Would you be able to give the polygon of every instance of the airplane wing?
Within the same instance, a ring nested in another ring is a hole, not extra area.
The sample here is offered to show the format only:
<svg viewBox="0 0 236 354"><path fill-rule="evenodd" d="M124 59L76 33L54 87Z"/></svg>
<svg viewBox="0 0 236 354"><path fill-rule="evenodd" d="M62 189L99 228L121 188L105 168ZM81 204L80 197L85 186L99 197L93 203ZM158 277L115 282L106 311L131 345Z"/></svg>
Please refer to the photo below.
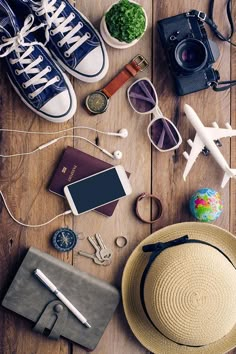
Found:
<svg viewBox="0 0 236 354"><path fill-rule="evenodd" d="M224 188L227 183L228 182L230 178L236 178L236 169L229 169L225 172L222 182L221 187Z"/></svg>
<svg viewBox="0 0 236 354"><path fill-rule="evenodd" d="M183 175L183 179L186 180L186 178L195 162L198 156L201 152L204 147L204 145L201 140L198 134L196 134L194 139L192 148L188 158L187 162Z"/></svg>
<svg viewBox="0 0 236 354"><path fill-rule="evenodd" d="M205 128L207 132L212 139L213 140L218 140L222 138L231 137L236 136L236 129L229 129L219 128L207 127Z"/></svg>

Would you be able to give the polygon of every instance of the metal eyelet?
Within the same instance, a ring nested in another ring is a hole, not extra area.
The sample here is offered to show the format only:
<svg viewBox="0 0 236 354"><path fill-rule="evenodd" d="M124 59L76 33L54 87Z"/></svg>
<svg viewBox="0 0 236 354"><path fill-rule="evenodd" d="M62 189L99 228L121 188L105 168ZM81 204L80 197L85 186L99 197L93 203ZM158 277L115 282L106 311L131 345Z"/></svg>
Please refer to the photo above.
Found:
<svg viewBox="0 0 236 354"><path fill-rule="evenodd" d="M76 17L74 13L73 12L69 15L73 16L74 19Z"/></svg>
<svg viewBox="0 0 236 354"><path fill-rule="evenodd" d="M24 83L22 83L22 87L25 88L26 88L26 84Z"/></svg>
<svg viewBox="0 0 236 354"><path fill-rule="evenodd" d="M42 63L43 60L43 56L41 55L40 54L39 58Z"/></svg>
<svg viewBox="0 0 236 354"><path fill-rule="evenodd" d="M50 35L54 36L54 30L51 30L49 31Z"/></svg>
<svg viewBox="0 0 236 354"><path fill-rule="evenodd" d="M36 16L40 16L39 12L35 12Z"/></svg>
<svg viewBox="0 0 236 354"><path fill-rule="evenodd" d="M60 41L58 43L57 41L57 46L60 47L62 47L62 45Z"/></svg>
<svg viewBox="0 0 236 354"><path fill-rule="evenodd" d="M80 20L79 23L78 23L82 29L83 25L83 24Z"/></svg>
<svg viewBox="0 0 236 354"><path fill-rule="evenodd" d="M51 72L52 70L53 69L49 66L47 66L48 72Z"/></svg>
<svg viewBox="0 0 236 354"><path fill-rule="evenodd" d="M71 57L69 56L71 55L67 52L64 52L64 56L67 58Z"/></svg>
<svg viewBox="0 0 236 354"><path fill-rule="evenodd" d="M34 99L33 95L31 94L29 94L28 97L30 99Z"/></svg>
<svg viewBox="0 0 236 354"><path fill-rule="evenodd" d="M88 32L86 32L86 34L87 38L91 38L91 34Z"/></svg>
<svg viewBox="0 0 236 354"><path fill-rule="evenodd" d="M60 80L60 77L58 76L56 76L57 82L61 81Z"/></svg>
<svg viewBox="0 0 236 354"><path fill-rule="evenodd" d="M20 75L18 68L17 70L16 68L15 73L17 76Z"/></svg>

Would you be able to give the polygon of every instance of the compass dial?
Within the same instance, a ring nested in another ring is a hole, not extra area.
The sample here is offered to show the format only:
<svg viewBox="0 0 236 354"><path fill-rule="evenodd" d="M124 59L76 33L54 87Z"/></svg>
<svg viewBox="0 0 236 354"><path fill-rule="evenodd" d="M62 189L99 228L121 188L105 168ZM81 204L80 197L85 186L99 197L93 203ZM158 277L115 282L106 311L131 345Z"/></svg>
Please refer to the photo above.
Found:
<svg viewBox="0 0 236 354"><path fill-rule="evenodd" d="M86 100L86 105L89 111L95 114L97 114L105 112L108 106L109 99L107 97L104 93L100 91L96 91L88 96Z"/></svg>
<svg viewBox="0 0 236 354"><path fill-rule="evenodd" d="M75 246L77 242L77 235L71 229L67 228L62 228L58 230L53 234L52 241L53 246L59 251L62 252L64 252L72 250Z"/></svg>

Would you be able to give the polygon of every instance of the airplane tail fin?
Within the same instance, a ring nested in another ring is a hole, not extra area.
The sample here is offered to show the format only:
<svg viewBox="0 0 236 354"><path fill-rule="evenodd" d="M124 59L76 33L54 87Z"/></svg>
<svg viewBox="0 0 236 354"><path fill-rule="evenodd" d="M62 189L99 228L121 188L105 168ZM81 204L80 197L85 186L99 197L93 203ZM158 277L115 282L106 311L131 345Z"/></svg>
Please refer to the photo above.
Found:
<svg viewBox="0 0 236 354"><path fill-rule="evenodd" d="M225 172L221 186L223 189L225 186L228 182L230 178L236 178L236 169L229 169L229 171Z"/></svg>

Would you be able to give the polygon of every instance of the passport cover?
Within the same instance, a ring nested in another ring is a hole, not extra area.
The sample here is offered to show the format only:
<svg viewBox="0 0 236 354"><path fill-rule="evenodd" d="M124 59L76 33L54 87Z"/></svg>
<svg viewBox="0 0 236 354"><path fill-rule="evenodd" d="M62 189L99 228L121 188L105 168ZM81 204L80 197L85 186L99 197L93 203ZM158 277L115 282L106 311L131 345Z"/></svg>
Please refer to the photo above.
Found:
<svg viewBox="0 0 236 354"><path fill-rule="evenodd" d="M50 192L52 192L60 196L64 197L64 188L66 185L107 169L114 166L104 161L83 152L75 148L68 146L64 151L62 155L58 165L52 177L48 188ZM119 201L118 200L97 208L94 210L106 216L112 216L117 205ZM130 173L126 172L128 177L130 176Z"/></svg>
<svg viewBox="0 0 236 354"><path fill-rule="evenodd" d="M71 302L86 318L92 327L87 329L68 309L68 315L66 324L60 334L64 337L90 350L94 350L105 330L119 302L120 298L119 292L115 287L84 272L82 272L70 265L35 248L31 247L28 251L8 291L3 300L2 305L20 315L36 323L50 301L57 300L57 297L33 275L34 269L39 268Z"/></svg>

